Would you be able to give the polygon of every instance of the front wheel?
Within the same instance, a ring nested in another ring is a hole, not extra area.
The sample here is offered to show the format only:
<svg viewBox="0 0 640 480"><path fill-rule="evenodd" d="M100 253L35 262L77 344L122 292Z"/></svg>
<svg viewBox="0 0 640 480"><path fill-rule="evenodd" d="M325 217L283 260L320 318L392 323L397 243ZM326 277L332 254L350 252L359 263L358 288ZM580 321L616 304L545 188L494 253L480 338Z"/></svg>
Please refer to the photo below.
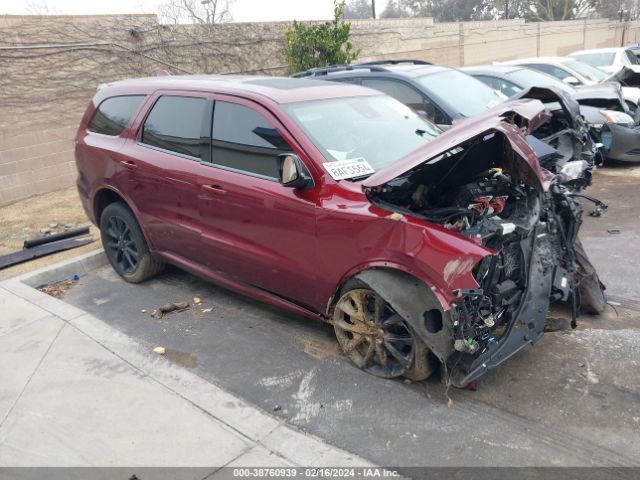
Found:
<svg viewBox="0 0 640 480"><path fill-rule="evenodd" d="M101 240L107 257L113 268L122 278L131 283L139 283L157 274L164 268L164 264L153 259L149 252L148 246L140 228L131 210L124 203L116 202L107 206L100 217Z"/></svg>
<svg viewBox="0 0 640 480"><path fill-rule="evenodd" d="M333 322L336 337L344 353L360 368L373 375L384 378L392 378L403 376L413 380L424 380L433 372L430 354L425 344L420 340L402 317L376 292L361 282L353 281L346 285L334 309Z"/></svg>

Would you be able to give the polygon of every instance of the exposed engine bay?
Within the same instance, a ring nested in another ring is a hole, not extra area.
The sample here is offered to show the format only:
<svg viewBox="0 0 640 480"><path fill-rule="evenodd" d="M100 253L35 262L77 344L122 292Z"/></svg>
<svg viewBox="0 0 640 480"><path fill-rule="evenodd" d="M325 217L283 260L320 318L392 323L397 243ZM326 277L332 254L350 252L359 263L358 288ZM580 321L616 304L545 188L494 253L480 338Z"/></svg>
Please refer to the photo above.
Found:
<svg viewBox="0 0 640 480"><path fill-rule="evenodd" d="M451 330L453 350L446 363L452 371L460 370L459 376L468 378L492 353L518 322L523 328L526 343L534 343L542 336L546 312L551 301L569 302L574 326L581 303L590 310L597 308L594 303L603 303L602 286L576 238L581 224L582 209L574 197L577 189L569 187L576 177L565 174L550 175L551 182L546 192L518 167L503 135L495 132L457 147L421 165L388 183L381 189L369 192L371 200L383 208L424 219L462 236L495 252L476 264L473 272L478 288L457 289L452 304ZM562 161L562 155L555 155L556 161Z"/></svg>

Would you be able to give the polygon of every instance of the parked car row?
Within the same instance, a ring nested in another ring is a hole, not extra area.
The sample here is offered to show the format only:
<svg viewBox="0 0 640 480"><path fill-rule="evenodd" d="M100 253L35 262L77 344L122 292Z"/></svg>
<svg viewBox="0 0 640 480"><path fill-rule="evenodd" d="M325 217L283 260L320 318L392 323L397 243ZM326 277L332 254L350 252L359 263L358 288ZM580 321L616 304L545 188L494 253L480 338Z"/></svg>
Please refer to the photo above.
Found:
<svg viewBox="0 0 640 480"><path fill-rule="evenodd" d="M609 74L614 74L624 68L628 68L636 69L639 63L637 54L632 47L614 47L612 48L604 48L587 50L583 50L572 52L569 56L581 62L586 63L603 71Z"/></svg>
<svg viewBox="0 0 640 480"><path fill-rule="evenodd" d="M300 78L309 77L327 80L353 83L377 89L394 97L443 128L450 126L453 121L473 116L511 98L534 98L538 94L530 89L546 88L553 91L555 95L546 94L547 106L554 115L556 130L559 123L572 127L552 139L551 145L565 152L582 150L587 157L593 143L602 143L608 159L622 161L640 161L640 111L637 106L640 95L640 88L628 86L622 87L616 79L587 64L566 57L546 57L506 62L519 67L510 69L500 65L489 65L470 67L459 70L433 65L423 61L387 61L314 69L293 75ZM587 127L586 132L575 124L584 121ZM579 112L575 107L575 102L579 103ZM554 95L560 98L552 101ZM592 139L584 139L586 134ZM488 89L479 83L485 83Z"/></svg>
<svg viewBox="0 0 640 480"><path fill-rule="evenodd" d="M576 198L589 183L599 155L574 99L557 88L527 87L510 97L458 70L410 61L319 69L303 79L244 76L166 76L117 82L101 86L87 109L76 136L77 185L86 214L100 229L106 255L116 272L127 281L136 284L160 272L168 262L263 301L332 324L343 351L359 367L377 376L424 379L439 368L452 385L464 386L542 337L550 301L569 302L574 322L580 311L599 312L605 307L604 289L578 240L582 209Z"/></svg>
<svg viewBox="0 0 640 480"><path fill-rule="evenodd" d="M620 161L640 161L640 128L620 94L620 87L616 84L612 83L576 88L542 72L518 65L483 65L485 66L464 67L463 71L510 97L517 96L523 90L540 86L550 87L562 92L579 104L579 111L595 141L603 144L608 159Z"/></svg>

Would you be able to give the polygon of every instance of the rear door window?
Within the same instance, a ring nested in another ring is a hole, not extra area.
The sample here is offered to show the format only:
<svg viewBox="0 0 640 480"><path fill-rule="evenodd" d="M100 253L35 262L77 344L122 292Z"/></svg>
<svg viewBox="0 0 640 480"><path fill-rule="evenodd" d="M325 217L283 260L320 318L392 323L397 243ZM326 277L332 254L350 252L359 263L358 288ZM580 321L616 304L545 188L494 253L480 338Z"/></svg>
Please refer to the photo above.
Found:
<svg viewBox="0 0 640 480"><path fill-rule="evenodd" d="M536 69L553 76L561 80L563 80L572 75L563 69L557 67L552 65L542 64L529 64L528 67Z"/></svg>
<svg viewBox="0 0 640 480"><path fill-rule="evenodd" d="M362 78L362 85L364 86L378 90L392 97L416 111L424 111L424 98L417 90L399 81L382 79L372 79Z"/></svg>
<svg viewBox="0 0 640 480"><path fill-rule="evenodd" d="M88 127L89 131L112 136L119 136L125 128L145 97L144 95L130 95L128 96L121 96L108 98L102 102L96 111Z"/></svg>
<svg viewBox="0 0 640 480"><path fill-rule="evenodd" d="M161 96L154 105L143 126L140 142L156 148L200 159L203 157L204 148L208 148L208 122L207 115L210 111L208 107L208 100L199 97L177 96Z"/></svg>
<svg viewBox="0 0 640 480"><path fill-rule="evenodd" d="M371 88L378 90L394 98L430 120L435 123L441 125L450 123L448 117L429 99L425 97L414 88L400 81L385 79L370 79L362 78L362 85Z"/></svg>
<svg viewBox="0 0 640 480"><path fill-rule="evenodd" d="M221 101L216 101L214 107L212 134L212 162L217 166L270 179L279 179L278 155L293 151L277 130L275 126L261 114L253 109L243 105Z"/></svg>
<svg viewBox="0 0 640 480"><path fill-rule="evenodd" d="M489 86L495 90L499 91L508 97L510 97L520 92L523 89L509 81L500 78L482 75L478 75L474 78L476 78Z"/></svg>

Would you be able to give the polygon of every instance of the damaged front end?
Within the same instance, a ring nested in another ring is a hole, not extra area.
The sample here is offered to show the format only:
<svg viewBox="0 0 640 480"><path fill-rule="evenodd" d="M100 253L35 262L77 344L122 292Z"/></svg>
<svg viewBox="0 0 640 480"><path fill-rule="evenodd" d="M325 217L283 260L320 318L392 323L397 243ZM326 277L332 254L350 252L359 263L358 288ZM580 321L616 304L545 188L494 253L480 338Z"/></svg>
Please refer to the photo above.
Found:
<svg viewBox="0 0 640 480"><path fill-rule="evenodd" d="M409 169L393 178L378 175L367 182L366 191L371 201L379 207L425 220L491 251L473 267L473 279L468 286L444 292L450 307L446 315L448 342L437 342L421 328L415 329L421 339L442 362L453 385L464 386L513 355L526 345L535 343L542 337L550 301L570 301L575 322L582 284L600 280L585 277L581 263L582 250L576 253L577 238L582 212L571 191L563 182L565 178L541 168L533 151L524 138L544 108L538 101L517 109L503 112L501 116L484 116L469 127L469 134L440 153L423 162L406 162ZM442 284L447 284L445 267ZM455 132L443 133L455 138Z"/></svg>
<svg viewBox="0 0 640 480"><path fill-rule="evenodd" d="M536 154L541 166L552 173L570 175L572 187L578 190L590 186L593 172L604 163L604 148L581 114L580 106L578 102L554 87L532 87L522 91L514 98L529 99L535 99L541 101L549 111L551 115L549 121L532 131L527 137L528 142Z"/></svg>

